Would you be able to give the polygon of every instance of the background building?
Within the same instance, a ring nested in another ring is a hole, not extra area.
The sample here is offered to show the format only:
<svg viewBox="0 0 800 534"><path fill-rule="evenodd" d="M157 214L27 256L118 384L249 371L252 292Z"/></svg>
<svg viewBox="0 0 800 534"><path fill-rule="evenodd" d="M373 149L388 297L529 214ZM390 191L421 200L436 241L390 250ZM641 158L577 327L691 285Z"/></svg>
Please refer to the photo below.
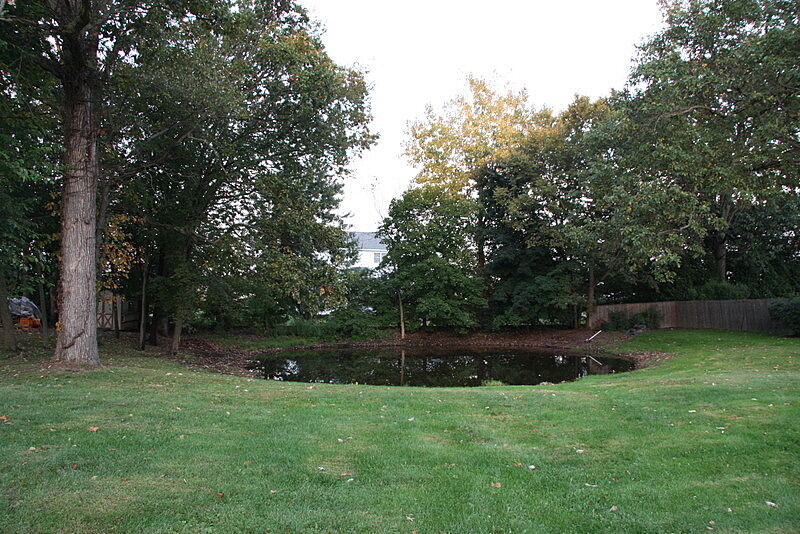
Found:
<svg viewBox="0 0 800 534"><path fill-rule="evenodd" d="M374 232L350 232L357 244L358 250L358 257L353 267L373 269L377 268L387 251L387 247L376 236Z"/></svg>

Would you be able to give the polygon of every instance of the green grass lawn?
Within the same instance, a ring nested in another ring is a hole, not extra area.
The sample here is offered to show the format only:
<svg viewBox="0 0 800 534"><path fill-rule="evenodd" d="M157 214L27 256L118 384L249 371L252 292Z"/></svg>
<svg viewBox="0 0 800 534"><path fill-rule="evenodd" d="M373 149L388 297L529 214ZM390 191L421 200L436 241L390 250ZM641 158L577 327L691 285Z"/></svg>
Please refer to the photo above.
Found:
<svg viewBox="0 0 800 534"><path fill-rule="evenodd" d="M0 529L4 532L454 532L707 532L800 532L800 340L707 330L647 333L621 345L620 350L658 350L680 354L654 367L622 375L598 376L554 386L433 389L279 383L193 372L163 359L137 357L136 352L109 341L104 347L105 369L78 373L43 369L37 356L0 361L0 412L14 424L0 424Z"/></svg>

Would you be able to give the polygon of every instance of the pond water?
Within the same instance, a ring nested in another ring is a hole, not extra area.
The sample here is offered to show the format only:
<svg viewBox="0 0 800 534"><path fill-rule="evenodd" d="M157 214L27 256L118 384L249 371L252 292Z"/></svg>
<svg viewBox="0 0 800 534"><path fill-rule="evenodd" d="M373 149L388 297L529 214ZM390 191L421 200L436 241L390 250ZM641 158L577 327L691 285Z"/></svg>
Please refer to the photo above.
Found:
<svg viewBox="0 0 800 534"><path fill-rule="evenodd" d="M453 348L441 349L388 347L371 349L349 349L294 351L268 355L263 359L251 362L250 368L254 375L267 379L315 383L427 386L432 387L498 385L532 385L547 382L555 383L574 380L590 374L606 374L633 370L634 364L627 359L609 357L579 356L565 352L535 352L516 349L482 350Z"/></svg>

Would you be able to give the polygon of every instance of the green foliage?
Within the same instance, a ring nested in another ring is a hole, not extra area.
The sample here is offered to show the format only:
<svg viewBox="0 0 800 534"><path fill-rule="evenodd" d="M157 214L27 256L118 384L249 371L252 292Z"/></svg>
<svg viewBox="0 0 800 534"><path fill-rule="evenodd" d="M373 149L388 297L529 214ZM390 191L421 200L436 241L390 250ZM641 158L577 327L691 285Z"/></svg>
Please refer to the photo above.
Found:
<svg viewBox="0 0 800 534"><path fill-rule="evenodd" d="M670 280L687 250L694 250L702 233L702 210L690 196L661 178L634 169L625 158L627 144L634 142L627 137L625 120L605 102L579 97L563 113L543 121L509 157L496 161L482 172L478 182L480 199L485 210L490 271L504 269L500 281L496 295L505 305L504 314L513 309L515 301L540 317L546 316L536 308L554 310L549 314L564 321L575 314L569 312L579 305L594 306L597 289L613 287L612 282L628 283L645 277L657 280ZM537 272L525 277L512 272L530 263L526 255L533 255ZM503 266L508 256L520 258L512 269ZM518 250L524 246L528 249L524 254ZM538 299L535 303L526 294ZM517 277L518 283L509 285Z"/></svg>
<svg viewBox="0 0 800 534"><path fill-rule="evenodd" d="M381 333L377 327L374 312L347 307L335 311L328 316L325 326L330 338L336 339L359 340L369 340L381 338Z"/></svg>
<svg viewBox="0 0 800 534"><path fill-rule="evenodd" d="M410 124L405 154L414 166L421 169L416 178L417 184L440 186L453 195L465 194L472 189L475 171L493 160L514 150L525 136L527 131L536 124L537 114L529 104L527 92L498 91L484 80L469 75L467 79L470 94L455 98L447 103L442 113L438 114L429 105L426 109L425 118Z"/></svg>
<svg viewBox="0 0 800 534"><path fill-rule="evenodd" d="M33 298L39 283L50 285L48 279L55 270L54 260L57 243L58 209L54 201L58 185L56 178L61 154L59 144L61 133L49 98L56 89L54 81L13 44L14 36L7 34L8 23L0 23L0 132L0 269L11 286L12 296L27 295Z"/></svg>
<svg viewBox="0 0 800 534"><path fill-rule="evenodd" d="M751 294L750 290L746 285L740 284L733 284L728 282L710 281L702 285L690 289L687 294L687 300L728 300L745 299L749 298Z"/></svg>
<svg viewBox="0 0 800 534"><path fill-rule="evenodd" d="M478 324L478 312L486 306L483 281L476 273L472 240L474 233L476 207L474 201L450 195L445 188L438 186L424 186L407 191L401 198L392 201L387 218L383 222L379 232L388 249L383 265L387 271L385 276L388 284L403 301L405 316L411 326L428 325L452 327L461 330L474 327Z"/></svg>
<svg viewBox="0 0 800 534"><path fill-rule="evenodd" d="M528 194L530 183L534 178L529 161L520 151L505 160L483 168L476 177L476 188L481 208L482 224L480 230L486 249L485 276L490 285L489 308L490 327L495 330L511 326L546 324L569 325L572 321L572 308L581 301L574 289L577 278L572 271L573 267L562 261L558 250L538 242L536 238L541 232L542 224L540 216L532 211L525 214L528 225L515 224L515 218L522 216L517 212L511 217L511 199Z"/></svg>
<svg viewBox="0 0 800 534"><path fill-rule="evenodd" d="M267 335L280 336L289 336L313 339L324 339L328 332L324 319L316 318L311 319L301 318L291 318L284 324L276 325L266 332Z"/></svg>
<svg viewBox="0 0 800 534"><path fill-rule="evenodd" d="M338 66L325 53L315 25L301 8L292 2L259 2L218 8L223 24L210 28L205 17L178 19L137 44L135 58L118 66L109 97L119 129L109 151L123 170L113 176L123 178L130 169L138 169L134 179L122 179L114 188L113 209L129 213L138 224L133 236L140 252L139 262L148 259L150 284L149 299L156 316L189 317L196 327L220 329L244 327L271 328L297 316L310 317L339 303L342 282L341 271L353 255L341 219L335 212L339 202L342 175L350 158L371 143L366 85L360 72Z"/></svg>
<svg viewBox="0 0 800 534"><path fill-rule="evenodd" d="M769 308L770 316L774 319L781 322L791 331L793 335L800 335L800 297L789 299L773 303Z"/></svg>
<svg viewBox="0 0 800 534"><path fill-rule="evenodd" d="M720 1L716 0L665 1L667 27L641 47L640 55L629 84L632 89L619 95L629 126L629 137L636 142L629 149L636 167L668 178L671 184L694 197L713 216L705 226L709 233L706 244L712 257L708 270L719 282L729 278L728 254L735 250L731 232L743 213L779 192L796 187L800 182L800 169L797 164L797 132L800 103L796 96L800 73L796 67L800 49L800 26L798 22L796 2L781 0Z"/></svg>
<svg viewBox="0 0 800 534"><path fill-rule="evenodd" d="M98 235L102 241L110 214L127 217L128 268L116 290L138 300L147 265L149 309L154 320L185 318L196 328L226 328L247 325L268 327L298 315L310 316L335 304L341 271L352 255L341 220L337 213L342 177L351 157L370 145L368 91L361 72L334 64L324 49L317 24L296 3L269 0L240 3L182 1L142 5L125 0L96 2L58 3L63 9L41 2L5 3L0 29L0 113L8 118L0 128L0 186L7 177L23 193L6 202L6 187L0 187L0 248L4 250L3 234L26 237L14 246L29 245L27 210L41 211L43 202L32 194L32 180L53 164L52 147L60 142L62 129L55 124L61 92L54 87L66 70L53 63L63 47L50 44L63 38L56 24L80 11L93 31L80 34L89 45L95 37L100 43L99 53L81 40L82 54L94 88L101 147Z"/></svg>
<svg viewBox="0 0 800 534"><path fill-rule="evenodd" d="M658 310L653 306L643 312L632 314L628 314L623 311L615 311L610 313L608 319L602 326L602 330L615 331L622 331L631 329L641 325L649 329L658 329L663 318Z"/></svg>

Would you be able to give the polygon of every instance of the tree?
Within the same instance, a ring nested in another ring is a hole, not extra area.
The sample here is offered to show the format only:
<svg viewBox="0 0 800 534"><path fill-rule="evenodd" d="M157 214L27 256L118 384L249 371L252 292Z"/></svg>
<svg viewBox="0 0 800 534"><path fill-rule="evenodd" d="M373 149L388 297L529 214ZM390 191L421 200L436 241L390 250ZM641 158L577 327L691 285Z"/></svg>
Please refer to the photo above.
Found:
<svg viewBox="0 0 800 534"><path fill-rule="evenodd" d="M130 126L117 141L142 177L122 183L114 209L126 210L142 224L140 230L151 265L149 299L154 310L153 324L171 317L178 335L181 326L205 300L224 323L234 301L252 303L264 325L288 314L310 314L321 309L328 294L319 290L336 282L338 266L346 260L346 234L335 210L349 158L374 140L368 131L367 89L360 73L336 65L328 56L303 10L288 2L268 10L259 5L242 7L228 16L226 26L213 31L209 41L202 22L188 19L172 25L162 38L139 48L135 68L121 67L119 73L129 80L115 95L117 108L128 110ZM165 143L171 147L165 154L160 146Z"/></svg>
<svg viewBox="0 0 800 534"><path fill-rule="evenodd" d="M53 89L52 84L38 68L20 60L18 53L0 35L0 64L14 67L0 70L0 185L0 289L0 317L3 323L3 345L10 349L15 349L14 326L6 303L11 291L16 295L32 286L42 288L42 272L46 270L42 258L48 254L45 245L52 230L49 226L52 221L48 207L51 199L58 155L56 139L52 132L56 129L55 118L44 102L46 95ZM29 95L35 95L35 99L27 100Z"/></svg>
<svg viewBox="0 0 800 534"><path fill-rule="evenodd" d="M475 181L478 171L493 160L507 156L515 149L530 132L551 118L548 110L537 112L528 104L528 94L524 91L515 92L508 90L503 94L492 88L486 81L473 77L468 77L469 95L455 98L446 104L442 113L436 113L431 106L427 107L424 119L411 124L405 154L411 163L419 168L416 183L442 186L449 194L475 199ZM477 266L481 272L485 267L484 218L481 210L477 208L473 239Z"/></svg>
<svg viewBox="0 0 800 534"><path fill-rule="evenodd" d="M797 98L800 76L796 65L800 52L800 29L796 2L787 0L668 0L664 2L667 27L642 47L627 91L621 95L620 103L626 107L631 127L628 133L639 141L637 156L640 168L666 176L686 191L698 197L713 213L708 242L714 261L712 271L719 282L729 278L728 254L732 228L742 214L782 188L796 188L800 182L800 146L797 136L800 125L800 102Z"/></svg>
<svg viewBox="0 0 800 534"><path fill-rule="evenodd" d="M641 299L646 300L714 300L756 298L771 298L788 296L800 293L800 205L800 196L793 190L775 192L754 202L731 222L726 243L728 280L709 279L708 273L713 271L715 262L709 236L702 243L703 249L701 254L684 258L672 281L648 288L642 288Z"/></svg>
<svg viewBox="0 0 800 534"><path fill-rule="evenodd" d="M18 51L20 58L39 66L59 83L54 109L60 109L63 131L63 175L61 201L61 230L58 334L54 358L63 362L95 365L99 363L96 334L96 202L100 163L99 143L104 83L119 62L135 55L137 38L189 13L192 2L148 3L119 0L92 2L85 0L43 0L35 2L22 2L6 8L2 15L2 40Z"/></svg>
<svg viewBox="0 0 800 534"><path fill-rule="evenodd" d="M534 133L513 157L492 164L493 172L502 176L511 184L486 191L483 197L502 204L506 224L525 234L528 246L545 246L552 250L553 256L571 264L573 272L583 273L585 291L583 301L590 316L597 299L597 289L616 277L631 281L646 273L664 281L672 276L686 250L697 240L703 229L703 211L691 196L662 176L640 173L625 156L627 145L637 141L628 135L625 116L614 112L606 102L578 97L567 109L557 117L554 126Z"/></svg>
<svg viewBox="0 0 800 534"><path fill-rule="evenodd" d="M486 278L489 282L489 314L491 326L496 329L509 326L548 324L569 324L575 322L574 313L582 292L575 290L580 283L573 266L566 262L562 251L544 240L534 245L529 232L540 232L533 220L539 216L531 212L524 227L514 222L519 216L511 217L509 200L527 193L531 176L531 163L518 148L514 154L483 168L477 175L476 186L480 208L484 216L484 233L486 249Z"/></svg>
<svg viewBox="0 0 800 534"><path fill-rule="evenodd" d="M389 212L378 233L387 245L387 254L383 263L389 271L387 277L401 299L406 318L424 325L448 326L463 330L478 325L477 313L485 306L482 279L476 275L471 242L475 218L475 204L469 200L453 196L441 186L423 186L408 191L399 199L392 201Z"/></svg>
<svg viewBox="0 0 800 534"><path fill-rule="evenodd" d="M420 169L416 179L417 184L441 185L452 194L467 194L472 187L475 172L494 158L508 155L536 124L537 113L529 107L526 91L500 93L493 89L486 81L470 76L467 80L470 95L457 97L446 104L442 113L438 115L431 106L426 107L425 118L410 125L405 153L409 160Z"/></svg>
<svg viewBox="0 0 800 534"><path fill-rule="evenodd" d="M61 87L47 102L62 114L66 160L63 184L59 338L55 359L80 363L97 363L95 331L95 261L108 265L108 256L119 243L104 243L106 231L124 216L130 238L154 272L149 291L164 289L163 303L155 299L154 323L170 314L178 325L197 299L201 275L210 272L205 258L220 258L219 271L231 250L246 259L251 272L258 261L271 270L280 263L286 270L270 274L274 280L333 272L331 258L341 261L346 235L333 211L348 158L373 140L366 127L369 118L365 84L360 73L335 65L326 54L305 11L294 3L275 0L223 4L189 0L158 3L119 1L66 3L54 0L14 6L3 13L2 38L20 61L40 67ZM259 241L268 239L269 221L279 221L284 231L279 240L260 246ZM313 294L317 287L285 288L282 294ZM270 246L283 262L276 263L259 252Z"/></svg>

